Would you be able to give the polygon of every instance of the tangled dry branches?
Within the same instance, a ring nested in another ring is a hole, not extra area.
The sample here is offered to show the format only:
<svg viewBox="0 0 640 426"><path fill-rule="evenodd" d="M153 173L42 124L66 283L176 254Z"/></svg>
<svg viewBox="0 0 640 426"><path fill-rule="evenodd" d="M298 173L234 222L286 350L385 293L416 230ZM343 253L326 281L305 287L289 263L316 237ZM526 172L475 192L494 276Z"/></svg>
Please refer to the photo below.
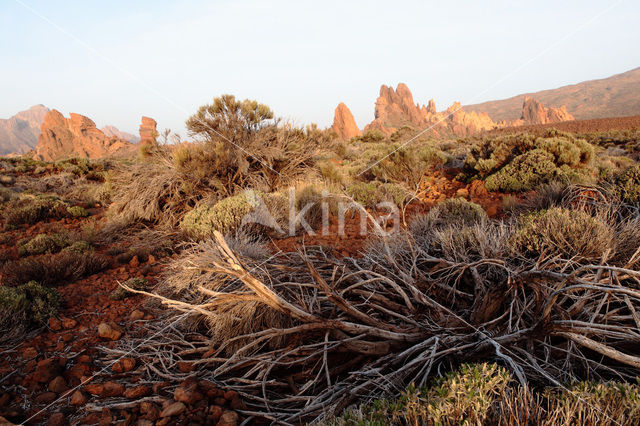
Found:
<svg viewBox="0 0 640 426"><path fill-rule="evenodd" d="M180 354L224 386L239 391L250 407L248 413L291 424L340 411L356 401L396 393L411 382L423 386L442 362L457 363L467 361L500 360L523 384L532 381L560 385L575 378L604 379L613 377L624 380L637 375L640 370L638 351L640 340L640 273L637 269L640 250L623 267L601 264L582 264L554 258L515 267L503 259L456 262L428 255L406 235L405 258L398 258L386 242L365 259L332 259L319 250L277 255L264 261L240 257L219 233L207 248L209 265L203 269L214 287L198 284L184 290L194 298L185 302L159 296L167 306L203 316L209 323L225 319L231 330L212 347L202 342L197 347L175 338L171 342L174 352ZM257 309L272 315L251 330L236 326L251 321ZM150 351L146 360L157 369L169 368ZM232 306L236 325L228 318Z"/></svg>

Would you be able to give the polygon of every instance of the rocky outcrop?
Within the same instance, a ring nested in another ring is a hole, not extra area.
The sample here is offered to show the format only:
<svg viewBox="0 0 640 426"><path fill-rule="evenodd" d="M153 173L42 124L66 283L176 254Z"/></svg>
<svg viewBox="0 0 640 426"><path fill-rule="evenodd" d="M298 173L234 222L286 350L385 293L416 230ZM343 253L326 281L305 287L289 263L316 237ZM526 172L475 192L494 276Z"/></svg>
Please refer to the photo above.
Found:
<svg viewBox="0 0 640 426"><path fill-rule="evenodd" d="M574 120L574 117L567 111L565 106L558 108L550 107L546 107L536 100L530 97L525 96L522 108L522 113L520 119L522 125L546 124Z"/></svg>
<svg viewBox="0 0 640 426"><path fill-rule="evenodd" d="M107 125L100 129L106 136L110 137L114 137L125 140L132 143L136 143L139 141L139 137L130 133L122 131L112 125Z"/></svg>
<svg viewBox="0 0 640 426"><path fill-rule="evenodd" d="M142 143L151 141L155 141L158 134L157 131L157 122L153 119L149 117L143 116L141 122L139 129L140 141Z"/></svg>
<svg viewBox="0 0 640 426"><path fill-rule="evenodd" d="M466 136L484 130L490 130L497 126L486 113L468 113L462 110L460 104L456 102L445 111L437 112L433 99L425 106L414 102L411 91L404 83L400 83L395 90L391 87L383 85L380 90L380 94L376 102L374 121L365 127L365 130L376 129L388 135L405 126L421 130L428 129L426 133L431 136L437 137L452 136Z"/></svg>
<svg viewBox="0 0 640 426"><path fill-rule="evenodd" d="M334 120L331 129L337 134L340 139L347 140L351 139L352 137L361 136L361 131L357 126L354 118L350 110L344 103L340 103L335 110L334 115Z"/></svg>
<svg viewBox="0 0 640 426"><path fill-rule="evenodd" d="M8 119L0 119L0 155L6 155L12 153L22 154L34 148L37 144L41 125L49 109L43 105L36 105L26 110L20 112Z"/></svg>
<svg viewBox="0 0 640 426"><path fill-rule="evenodd" d="M70 118L66 118L56 110L51 110L45 116L41 128L41 133L35 151L34 158L46 161L53 161L64 158L73 157L100 158L110 156L130 149L133 145L125 140L108 136L96 127L95 123L89 118L79 114L71 113Z"/></svg>

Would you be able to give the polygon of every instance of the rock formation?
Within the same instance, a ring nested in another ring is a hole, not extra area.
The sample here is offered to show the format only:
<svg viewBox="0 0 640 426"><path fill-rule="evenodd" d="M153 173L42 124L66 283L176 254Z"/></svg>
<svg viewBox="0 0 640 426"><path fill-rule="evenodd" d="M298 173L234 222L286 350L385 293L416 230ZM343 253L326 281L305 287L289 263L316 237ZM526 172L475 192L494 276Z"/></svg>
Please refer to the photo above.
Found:
<svg viewBox="0 0 640 426"><path fill-rule="evenodd" d="M136 143L139 141L139 137L130 133L122 131L112 125L107 125L100 129L106 136L110 137L114 137L125 140L132 143Z"/></svg>
<svg viewBox="0 0 640 426"><path fill-rule="evenodd" d="M12 153L22 154L34 148L37 144L40 133L40 127L49 109L43 105L35 105L27 110L20 112L8 119L0 119L0 155L6 155Z"/></svg>
<svg viewBox="0 0 640 426"><path fill-rule="evenodd" d="M361 135L361 131L357 126L353 116L350 110L344 103L340 103L335 110L333 124L331 128L335 131L339 138L347 141L353 137Z"/></svg>
<svg viewBox="0 0 640 426"><path fill-rule="evenodd" d="M143 115L139 129L140 142L143 143L150 141L155 141L158 134L156 128L158 123L154 119L144 116Z"/></svg>
<svg viewBox="0 0 640 426"><path fill-rule="evenodd" d="M414 103L411 92L405 84L400 83L395 90L391 87L383 85L380 90L380 94L376 102L374 121L365 127L365 131L371 129L377 129L388 135L404 126L409 126L419 130L429 129L427 134L434 137L451 136L466 136L484 130L489 130L497 126L486 113L468 113L462 110L457 102L445 111L437 113L434 99L429 101L427 106Z"/></svg>
<svg viewBox="0 0 640 426"><path fill-rule="evenodd" d="M525 96L522 108L521 120L523 125L544 124L551 123L574 120L574 117L567 111L565 106L558 108L550 107L546 107L536 100L527 96Z"/></svg>
<svg viewBox="0 0 640 426"><path fill-rule="evenodd" d="M85 157L94 159L113 155L119 152L126 151L134 146L125 140L114 137L110 137L96 127L95 123L90 119L79 114L71 113L68 119L56 110L51 110L45 116L41 128L41 133L35 151L34 158L46 161L53 161L64 158L73 157Z"/></svg>

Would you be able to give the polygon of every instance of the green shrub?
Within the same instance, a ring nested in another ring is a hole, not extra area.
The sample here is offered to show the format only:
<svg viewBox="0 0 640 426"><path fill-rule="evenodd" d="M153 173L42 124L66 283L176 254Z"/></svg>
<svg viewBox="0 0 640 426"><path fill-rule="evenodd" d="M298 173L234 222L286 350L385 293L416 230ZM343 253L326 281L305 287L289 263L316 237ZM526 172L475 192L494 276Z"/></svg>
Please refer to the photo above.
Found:
<svg viewBox="0 0 640 426"><path fill-rule="evenodd" d="M369 170L374 177L383 182L404 182L412 188L416 188L427 171L443 164L447 161L447 156L443 152L436 148L428 145L404 146L393 144L378 148L376 153L372 155L371 162L375 165Z"/></svg>
<svg viewBox="0 0 640 426"><path fill-rule="evenodd" d="M87 252L93 250L93 248L90 242L84 240L80 240L75 242L62 250L68 252L82 253Z"/></svg>
<svg viewBox="0 0 640 426"><path fill-rule="evenodd" d="M14 287L0 287L0 311L3 317L10 316L12 320L18 323L22 322L28 325L42 325L52 316L57 314L60 301L60 296L57 290L44 287L33 280L28 283Z"/></svg>
<svg viewBox="0 0 640 426"><path fill-rule="evenodd" d="M17 198L17 194L12 190L4 187L0 187L0 204L2 204Z"/></svg>
<svg viewBox="0 0 640 426"><path fill-rule="evenodd" d="M52 217L65 217L67 204L55 197L45 196L38 196L33 198L25 198L12 201L5 207L4 212L5 224L11 226L15 226L23 224L33 224Z"/></svg>
<svg viewBox="0 0 640 426"><path fill-rule="evenodd" d="M189 236L196 239L203 239L213 235L213 231L218 231L225 234L238 230L242 224L243 218L253 211L254 207L247 198L247 194L243 193L223 199L212 205L208 204L202 204L187 213L180 224L180 228Z"/></svg>
<svg viewBox="0 0 640 426"><path fill-rule="evenodd" d="M89 216L89 214L86 209L80 206L73 206L71 207L67 207L67 212L73 217L85 217Z"/></svg>
<svg viewBox="0 0 640 426"><path fill-rule="evenodd" d="M624 200L630 203L640 203L640 165L635 165L626 169L616 180L616 189L623 200Z"/></svg>
<svg viewBox="0 0 640 426"><path fill-rule="evenodd" d="M6 263L1 270L2 284L6 286L15 287L34 280L44 286L55 286L70 283L103 270L109 265L109 260L105 256L92 252L79 252L64 250L56 254L26 258Z"/></svg>
<svg viewBox="0 0 640 426"><path fill-rule="evenodd" d="M123 285L135 290L145 290L148 284L147 280L143 278L135 277L137 278L132 278L124 282ZM123 287L119 285L111 294L110 297L113 300L123 300L127 298L135 295L136 294L127 290Z"/></svg>
<svg viewBox="0 0 640 426"><path fill-rule="evenodd" d="M67 234L59 233L54 235L39 234L24 244L19 244L18 252L20 256L44 254L47 253L51 254L59 251L70 244L69 236Z"/></svg>
<svg viewBox="0 0 640 426"><path fill-rule="evenodd" d="M443 228L452 225L472 225L478 223L484 222L488 217L486 213L482 207L476 203L470 202L463 198L450 198L432 208L426 215L419 216L414 219L410 226L411 232L416 235L432 232L433 229Z"/></svg>
<svg viewBox="0 0 640 426"><path fill-rule="evenodd" d="M366 143L376 143L384 141L386 139L386 135L381 131L377 129L368 129L360 136L353 138L353 141L358 141Z"/></svg>
<svg viewBox="0 0 640 426"><path fill-rule="evenodd" d="M375 208L379 203L386 202L391 202L401 207L411 197L411 193L398 184L391 183L369 182L356 182L346 187L345 192L355 201L366 208Z"/></svg>
<svg viewBox="0 0 640 426"><path fill-rule="evenodd" d="M524 215L520 219L519 227L512 237L511 244L518 253L530 258L537 258L543 253L548 256L561 256L565 258L578 258L599 260L608 249L613 249L615 245L615 234L613 229L604 221L581 210L569 210L565 208L555 207L549 209Z"/></svg>
<svg viewBox="0 0 640 426"><path fill-rule="evenodd" d="M509 135L485 140L477 146L473 147L466 159L459 179L469 181L475 178L486 179L486 188L490 191L518 192L531 190L540 184L560 179L576 183L593 183L597 170L593 163L595 148L585 140L577 139L569 134L553 131L548 131L545 137L538 138L528 134Z"/></svg>

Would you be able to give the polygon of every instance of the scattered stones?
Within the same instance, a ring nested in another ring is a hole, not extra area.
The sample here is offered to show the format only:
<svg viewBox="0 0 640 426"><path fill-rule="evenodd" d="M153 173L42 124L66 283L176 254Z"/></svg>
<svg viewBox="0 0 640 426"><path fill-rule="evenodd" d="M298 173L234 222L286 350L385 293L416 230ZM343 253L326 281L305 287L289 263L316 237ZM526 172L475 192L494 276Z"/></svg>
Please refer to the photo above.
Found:
<svg viewBox="0 0 640 426"><path fill-rule="evenodd" d="M197 391L197 383L194 381L185 381L175 390L174 395L174 399L177 401L183 402L190 405L195 403L203 398L202 394Z"/></svg>
<svg viewBox="0 0 640 426"><path fill-rule="evenodd" d="M145 314L143 311L139 310L134 310L130 315L130 319L131 321L135 321L140 320L144 318Z"/></svg>
<svg viewBox="0 0 640 426"><path fill-rule="evenodd" d="M47 383L51 381L54 377L58 375L61 369L59 363L56 359L52 358L48 358L40 361L37 365L36 370L34 373L33 378L36 382Z"/></svg>
<svg viewBox="0 0 640 426"><path fill-rule="evenodd" d="M62 325L61 321L54 317L50 317L48 322L49 326L49 328L53 331L58 331L62 330Z"/></svg>
<svg viewBox="0 0 640 426"><path fill-rule="evenodd" d="M62 376L56 376L50 383L49 381L48 389L52 392L54 392L58 394L62 393L68 390L68 388L67 384L65 380Z"/></svg>
<svg viewBox="0 0 640 426"><path fill-rule="evenodd" d="M71 329L77 326L77 321L73 319L65 318L61 321L63 329Z"/></svg>
<svg viewBox="0 0 640 426"><path fill-rule="evenodd" d="M133 358L122 358L114 363L112 367L113 372L116 373L123 373L131 371L135 368L136 362L137 361Z"/></svg>
<svg viewBox="0 0 640 426"><path fill-rule="evenodd" d="M180 402L174 402L163 409L161 413L160 412L160 417L170 417L175 416L180 414L186 410L186 406L184 403Z"/></svg>
<svg viewBox="0 0 640 426"><path fill-rule="evenodd" d="M100 396L103 393L104 387L102 384L89 384L85 386L85 390L89 393L96 396Z"/></svg>
<svg viewBox="0 0 640 426"><path fill-rule="evenodd" d="M104 322L98 325L98 335L102 338L110 340L117 340L121 337L123 333L121 328L116 324L112 322L108 323Z"/></svg>
<svg viewBox="0 0 640 426"><path fill-rule="evenodd" d="M37 404L49 404L55 400L57 399L57 394L49 391L50 392L45 392L41 393L34 398L34 402Z"/></svg>
<svg viewBox="0 0 640 426"><path fill-rule="evenodd" d="M59 412L52 414L49 418L46 424L48 426L62 426L67 424L66 418L65 417L63 413Z"/></svg>
<svg viewBox="0 0 640 426"><path fill-rule="evenodd" d="M123 395L125 390L124 385L112 381L104 383L103 391L101 396L106 397L118 397Z"/></svg>
<svg viewBox="0 0 640 426"><path fill-rule="evenodd" d="M84 405L87 401L87 397L86 396L82 391L78 390L76 390L72 395L71 397L70 404L74 406L80 406Z"/></svg>
<svg viewBox="0 0 640 426"><path fill-rule="evenodd" d="M24 349L22 353L23 358L28 359L32 359L37 357L38 355L38 351L33 347L28 347Z"/></svg>
<svg viewBox="0 0 640 426"><path fill-rule="evenodd" d="M140 386L132 387L125 390L124 395L127 399L138 399L148 395L152 392L151 391L148 386L142 385Z"/></svg>
<svg viewBox="0 0 640 426"><path fill-rule="evenodd" d="M238 414L236 412L232 411L224 411L218 423L217 422L217 426L236 426L238 422L239 418Z"/></svg>

